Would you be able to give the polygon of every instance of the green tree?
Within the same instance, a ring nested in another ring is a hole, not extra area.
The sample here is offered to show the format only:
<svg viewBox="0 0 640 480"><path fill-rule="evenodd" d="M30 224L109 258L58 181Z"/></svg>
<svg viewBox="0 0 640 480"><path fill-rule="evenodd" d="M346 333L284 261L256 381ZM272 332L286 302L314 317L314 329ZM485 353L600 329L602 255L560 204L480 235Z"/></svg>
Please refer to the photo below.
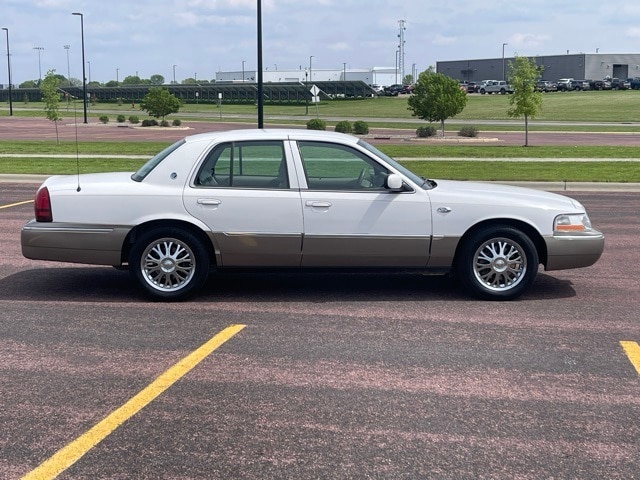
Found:
<svg viewBox="0 0 640 480"><path fill-rule="evenodd" d="M165 77L159 74L153 74L155 75L151 75L150 79L149 79L151 84L156 85L163 85L165 81Z"/></svg>
<svg viewBox="0 0 640 480"><path fill-rule="evenodd" d="M46 118L54 122L55 126L57 143L60 144L59 139L57 123L62 118L59 111L60 95L58 88L61 80L55 74L55 70L49 70L41 83L40 88L42 98L45 104L45 108Z"/></svg>
<svg viewBox="0 0 640 480"><path fill-rule="evenodd" d="M411 85L413 82L413 75L409 74L405 75L402 81L403 85Z"/></svg>
<svg viewBox="0 0 640 480"><path fill-rule="evenodd" d="M151 87L141 102L141 108L149 113L148 114L156 118L162 118L164 121L165 116L179 111L180 105L179 99L169 92L168 88L158 87Z"/></svg>
<svg viewBox="0 0 640 480"><path fill-rule="evenodd" d="M409 110L412 110L412 115L431 122L438 121L441 123L442 134L444 137L444 123L446 119L455 116L463 110L467 102L467 97L465 92L461 90L457 80L440 73L434 73L430 70L422 72L419 76L418 80L413 89L413 94L408 100Z"/></svg>
<svg viewBox="0 0 640 480"><path fill-rule="evenodd" d="M513 62L509 61L509 81L514 91L509 100L511 107L507 112L509 117L516 118L524 116L525 124L525 146L528 146L528 119L533 118L537 115L541 108L543 99L541 92L535 92L535 83L542 72L543 67L538 67L534 60L516 55Z"/></svg>
<svg viewBox="0 0 640 480"><path fill-rule="evenodd" d="M19 84L19 88L37 88L38 84L37 81L32 80L28 80Z"/></svg>
<svg viewBox="0 0 640 480"><path fill-rule="evenodd" d="M121 83L124 85L139 85L143 83L138 75L129 75L124 78Z"/></svg>

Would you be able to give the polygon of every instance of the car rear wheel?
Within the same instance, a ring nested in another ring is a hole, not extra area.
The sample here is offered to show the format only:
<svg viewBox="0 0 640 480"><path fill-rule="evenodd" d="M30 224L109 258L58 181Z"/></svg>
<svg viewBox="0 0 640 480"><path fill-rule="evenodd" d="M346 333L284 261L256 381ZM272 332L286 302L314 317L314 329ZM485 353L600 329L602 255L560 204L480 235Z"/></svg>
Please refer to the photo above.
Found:
<svg viewBox="0 0 640 480"><path fill-rule="evenodd" d="M539 260L537 251L535 246L528 236L519 230L508 226L488 226L474 233L462 244L456 259L455 272L463 286L477 297L490 300L511 300L516 298L526 291L533 282L537 274Z"/></svg>
<svg viewBox="0 0 640 480"><path fill-rule="evenodd" d="M175 228L152 230L141 235L132 247L129 258L130 272L134 279L144 291L156 299L170 301L183 300L197 291L206 281L209 271L209 256L206 249L198 238L190 232Z"/></svg>

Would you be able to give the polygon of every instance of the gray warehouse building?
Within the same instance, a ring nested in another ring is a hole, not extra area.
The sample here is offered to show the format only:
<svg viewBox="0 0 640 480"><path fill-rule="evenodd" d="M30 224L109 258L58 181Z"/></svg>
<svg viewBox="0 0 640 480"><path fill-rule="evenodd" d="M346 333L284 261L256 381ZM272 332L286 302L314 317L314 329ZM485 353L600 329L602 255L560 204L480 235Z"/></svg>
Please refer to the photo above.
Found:
<svg viewBox="0 0 640 480"><path fill-rule="evenodd" d="M528 57L536 61L537 65L544 67L541 78L545 80L556 81L561 78L567 78L600 80L608 77L625 79L629 78L640 77L640 54L590 54L580 53L561 55ZM509 64L514 58L501 58L448 61L436 62L436 71L451 77L460 81L477 82L488 79L499 80L504 80L509 71Z"/></svg>

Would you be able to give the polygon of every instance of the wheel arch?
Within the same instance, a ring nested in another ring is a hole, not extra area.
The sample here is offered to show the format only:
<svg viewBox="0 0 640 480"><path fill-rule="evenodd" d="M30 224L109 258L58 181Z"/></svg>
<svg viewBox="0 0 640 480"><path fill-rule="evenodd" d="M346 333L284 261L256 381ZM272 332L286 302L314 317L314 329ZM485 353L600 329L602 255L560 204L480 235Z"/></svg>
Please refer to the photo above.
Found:
<svg viewBox="0 0 640 480"><path fill-rule="evenodd" d="M121 262L127 263L131 249L137 238L141 235L151 230L165 228L178 228L189 232L194 235L200 240L207 251L212 265L216 265L216 251L210 237L198 226L184 220L170 219L156 219L138 225L131 230L127 235L124 241L121 256Z"/></svg>
<svg viewBox="0 0 640 480"><path fill-rule="evenodd" d="M540 263L546 266L547 260L547 250L545 241L539 231L531 225L523 221L509 218L497 218L495 219L489 219L478 223L474 225L465 232L458 243L455 251L453 263L454 267L459 258L459 252L469 238L475 234L478 230L488 227L503 226L515 228L527 235L534 245L537 251Z"/></svg>

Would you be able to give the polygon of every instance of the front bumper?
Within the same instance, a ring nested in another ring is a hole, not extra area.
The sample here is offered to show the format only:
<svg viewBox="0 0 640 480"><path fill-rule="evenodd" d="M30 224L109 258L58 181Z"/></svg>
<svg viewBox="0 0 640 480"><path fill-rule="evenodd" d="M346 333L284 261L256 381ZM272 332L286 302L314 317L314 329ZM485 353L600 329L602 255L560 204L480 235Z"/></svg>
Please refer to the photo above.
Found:
<svg viewBox="0 0 640 480"><path fill-rule="evenodd" d="M587 267L593 265L600 257L604 248L604 235L597 230L593 230L587 234L575 235L568 235L545 237L545 241L547 250L547 260L545 264L545 271Z"/></svg>

